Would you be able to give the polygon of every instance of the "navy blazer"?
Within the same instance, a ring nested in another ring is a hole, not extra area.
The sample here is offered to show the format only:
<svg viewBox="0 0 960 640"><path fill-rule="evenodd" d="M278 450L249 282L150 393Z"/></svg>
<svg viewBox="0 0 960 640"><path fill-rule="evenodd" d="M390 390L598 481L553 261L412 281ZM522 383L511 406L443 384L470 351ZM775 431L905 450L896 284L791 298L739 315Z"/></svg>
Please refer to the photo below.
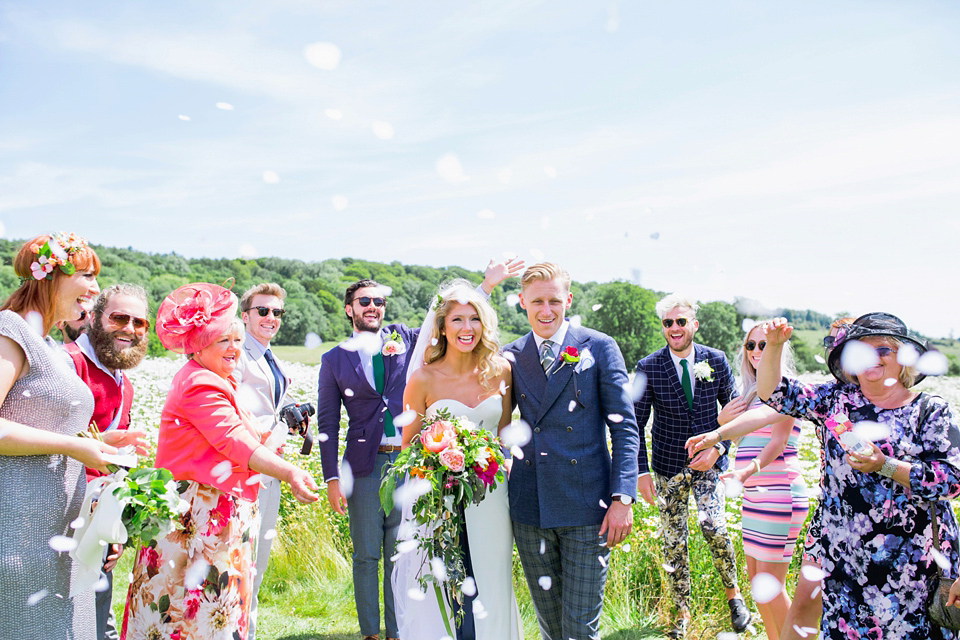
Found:
<svg viewBox="0 0 960 640"><path fill-rule="evenodd" d="M420 329L412 329L401 324L394 324L381 328L380 335L385 341L394 330L400 335L406 348L405 353L384 357L384 391L380 395L369 383L364 373L358 353L338 346L322 355L318 384L317 428L320 435L319 444L324 480L339 477L338 453L341 416L341 404L346 408L348 419L344 460L349 463L354 477L364 477L370 475L383 434L383 409L388 407L394 419L403 412L402 402L409 356L414 349Z"/></svg>
<svg viewBox="0 0 960 640"><path fill-rule="evenodd" d="M689 437L717 429L719 408L738 396L731 368L723 351L694 343L695 363L707 361L713 371L712 380L696 379L694 385L693 411L688 408L682 384L667 346L640 360L637 365L637 372L647 376L646 390L634 406L640 434L639 468L640 474L649 472L646 446L645 429L652 407L654 414L651 432L653 457L652 469L662 476L673 477L689 463L684 445ZM722 455L714 465L720 470L727 470L728 455ZM730 446L729 441L724 441L728 453Z"/></svg>
<svg viewBox="0 0 960 640"><path fill-rule="evenodd" d="M520 410L521 417L532 428L532 440L522 448L523 459L514 459L509 481L510 510L513 521L544 528L596 525L601 523L614 494L636 495L639 436L629 397L625 389L628 379L623 358L615 341L605 334L585 328L569 326L561 349L572 345L581 354L581 365L588 350L596 362L590 367L568 364L558 357L549 380L544 373L533 333L529 333L505 347L504 352L513 363L513 400ZM612 445L612 457L606 441L608 428Z"/></svg>

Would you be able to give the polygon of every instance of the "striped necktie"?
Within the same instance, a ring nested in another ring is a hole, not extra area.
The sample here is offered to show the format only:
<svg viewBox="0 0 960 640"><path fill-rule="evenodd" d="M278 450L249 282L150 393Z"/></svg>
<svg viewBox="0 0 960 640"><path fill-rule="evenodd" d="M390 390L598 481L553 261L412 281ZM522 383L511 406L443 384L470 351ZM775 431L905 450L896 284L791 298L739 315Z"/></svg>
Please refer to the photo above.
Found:
<svg viewBox="0 0 960 640"><path fill-rule="evenodd" d="M540 355L541 365L549 378L550 371L556 359L552 347L554 343L550 340L546 340L541 344Z"/></svg>

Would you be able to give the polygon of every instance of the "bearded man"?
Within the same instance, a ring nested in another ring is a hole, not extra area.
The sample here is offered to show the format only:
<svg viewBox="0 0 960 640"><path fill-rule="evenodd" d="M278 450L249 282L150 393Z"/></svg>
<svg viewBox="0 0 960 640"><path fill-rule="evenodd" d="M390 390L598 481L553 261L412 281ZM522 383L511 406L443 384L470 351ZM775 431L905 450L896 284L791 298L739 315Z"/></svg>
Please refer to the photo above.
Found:
<svg viewBox="0 0 960 640"><path fill-rule="evenodd" d="M123 371L139 366L146 353L148 344L147 332L150 323L147 317L147 298L143 288L133 284L116 284L104 290L95 301L85 332L81 332L75 341L64 345L64 349L70 357L80 378L87 384L94 396L95 407L90 425L102 432L112 430L127 431L128 436L116 446L142 445L143 431L128 430L134 388ZM107 587L96 593L97 635L98 640L112 640L118 637L111 609L112 591L112 569L122 550L118 545L113 545L105 554L104 576ZM88 481L102 474L88 467L86 471Z"/></svg>

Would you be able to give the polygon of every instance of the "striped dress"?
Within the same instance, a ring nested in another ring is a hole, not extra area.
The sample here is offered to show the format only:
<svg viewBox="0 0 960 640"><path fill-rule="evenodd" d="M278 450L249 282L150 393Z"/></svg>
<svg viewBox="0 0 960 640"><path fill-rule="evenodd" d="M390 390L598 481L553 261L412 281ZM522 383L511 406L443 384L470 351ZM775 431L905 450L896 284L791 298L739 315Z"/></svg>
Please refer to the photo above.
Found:
<svg viewBox="0 0 960 640"><path fill-rule="evenodd" d="M749 478L744 485L742 504L742 522L744 554L761 561L777 563L790 562L809 507L806 487L801 474L797 455L800 430L799 424L795 423L783 451L776 459ZM736 468L745 467L761 453L772 437L772 425L767 425L743 438L736 451Z"/></svg>

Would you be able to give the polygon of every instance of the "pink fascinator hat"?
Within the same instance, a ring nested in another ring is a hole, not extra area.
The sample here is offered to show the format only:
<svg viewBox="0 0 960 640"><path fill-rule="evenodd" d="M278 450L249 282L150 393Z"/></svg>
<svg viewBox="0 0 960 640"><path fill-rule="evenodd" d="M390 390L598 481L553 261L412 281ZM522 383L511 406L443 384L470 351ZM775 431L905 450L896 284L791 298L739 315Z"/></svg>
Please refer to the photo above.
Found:
<svg viewBox="0 0 960 640"><path fill-rule="evenodd" d="M158 337L166 348L180 354L192 354L210 345L226 331L236 316L238 304L237 296L226 288L211 283L192 283L180 287L167 296L158 309L156 327Z"/></svg>

